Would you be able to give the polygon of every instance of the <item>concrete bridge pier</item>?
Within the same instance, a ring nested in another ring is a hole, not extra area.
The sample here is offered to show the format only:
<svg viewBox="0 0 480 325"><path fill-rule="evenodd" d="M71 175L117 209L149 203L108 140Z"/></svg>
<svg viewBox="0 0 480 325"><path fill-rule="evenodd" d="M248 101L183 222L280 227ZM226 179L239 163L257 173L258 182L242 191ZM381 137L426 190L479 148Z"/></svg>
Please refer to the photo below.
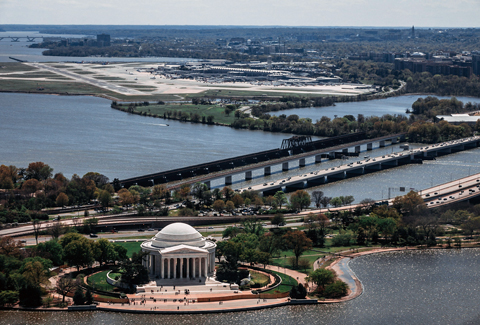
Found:
<svg viewBox="0 0 480 325"><path fill-rule="evenodd" d="M305 159L306 158L301 158L299 161L299 167L305 167L306 164Z"/></svg>
<svg viewBox="0 0 480 325"><path fill-rule="evenodd" d="M348 153L348 148L344 148L343 150L342 148L342 154L347 155Z"/></svg>
<svg viewBox="0 0 480 325"><path fill-rule="evenodd" d="M355 153L360 153L361 151L361 146L355 146Z"/></svg>
<svg viewBox="0 0 480 325"><path fill-rule="evenodd" d="M321 155L316 155L315 158L315 163L321 163Z"/></svg>
<svg viewBox="0 0 480 325"><path fill-rule="evenodd" d="M367 150L369 151L373 150L373 143L368 143L367 146Z"/></svg>
<svg viewBox="0 0 480 325"><path fill-rule="evenodd" d="M269 166L267 167L265 167L264 170L264 176L268 176L271 175L271 167Z"/></svg>
<svg viewBox="0 0 480 325"><path fill-rule="evenodd" d="M289 164L288 162L284 162L282 165L282 171L288 171L289 169Z"/></svg>
<svg viewBox="0 0 480 325"><path fill-rule="evenodd" d="M329 159L335 159L335 152L333 151L329 153Z"/></svg>
<svg viewBox="0 0 480 325"><path fill-rule="evenodd" d="M225 185L232 185L232 176L226 176L225 179Z"/></svg>
<svg viewBox="0 0 480 325"><path fill-rule="evenodd" d="M395 137L391 139L391 144L394 145L392 144L397 144L398 140L397 141L397 137Z"/></svg>
<svg viewBox="0 0 480 325"><path fill-rule="evenodd" d="M383 140L379 142L379 146L380 148L385 147L385 141Z"/></svg>
<svg viewBox="0 0 480 325"><path fill-rule="evenodd" d="M253 176L252 178L252 171L246 171L245 174L245 180L252 180Z"/></svg>
<svg viewBox="0 0 480 325"><path fill-rule="evenodd" d="M207 187L209 191L211 188L211 182L210 181L206 181L204 183Z"/></svg>

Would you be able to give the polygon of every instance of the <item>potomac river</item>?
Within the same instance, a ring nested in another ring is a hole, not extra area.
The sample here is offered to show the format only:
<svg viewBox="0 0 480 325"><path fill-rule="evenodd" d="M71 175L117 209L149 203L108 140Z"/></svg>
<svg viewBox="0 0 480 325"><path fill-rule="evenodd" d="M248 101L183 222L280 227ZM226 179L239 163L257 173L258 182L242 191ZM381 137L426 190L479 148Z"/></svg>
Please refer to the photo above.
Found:
<svg viewBox="0 0 480 325"><path fill-rule="evenodd" d="M480 250L476 249L447 250L400 251L368 255L356 258L350 262L350 266L364 285L364 293L354 300L336 304L308 306L291 306L247 312L195 315L144 315L101 312L44 312L0 311L0 324L117 324L156 324L160 323L179 324L305 324L416 324L478 324L480 320L478 305L480 298Z"/></svg>
<svg viewBox="0 0 480 325"><path fill-rule="evenodd" d="M110 100L85 96L62 96L30 94L0 93L0 164L27 167L29 162L42 161L54 168L54 173L62 172L69 178L75 173L81 176L90 171L102 173L112 180L142 175L280 147L282 140L292 135L288 134L233 129L228 127L194 124L129 114L110 108ZM353 195L358 202L365 198L379 199L388 198L389 187L391 196L400 195L395 189L401 187L421 189L479 172L480 148L440 157L436 160L425 161L423 165L408 165L323 185L309 190L321 189L327 196ZM280 166L272 168L273 175L261 179L262 170L255 172L253 180L245 182L240 175L234 178L233 188L274 181L295 175L354 161L368 154L372 157L403 150L396 145L367 152L365 145L359 158L352 157L344 163L340 160L324 161L320 164L314 164L313 159L307 159L307 166L301 169L292 162L289 172L282 172ZM357 103L343 103L348 109L348 114L369 112L383 105L383 112L397 112L398 107L409 107L418 96L403 96L394 98ZM336 113L340 105L308 110L330 116ZM212 183L213 188L223 186L222 179ZM459 98L466 101L471 99ZM416 147L421 145L411 144Z"/></svg>

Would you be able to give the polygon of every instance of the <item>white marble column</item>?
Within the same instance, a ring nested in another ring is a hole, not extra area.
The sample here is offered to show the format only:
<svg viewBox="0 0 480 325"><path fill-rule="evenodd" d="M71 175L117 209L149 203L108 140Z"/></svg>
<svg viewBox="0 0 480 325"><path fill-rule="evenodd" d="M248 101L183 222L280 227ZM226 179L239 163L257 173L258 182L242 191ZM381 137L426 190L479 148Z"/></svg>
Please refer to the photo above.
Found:
<svg viewBox="0 0 480 325"><path fill-rule="evenodd" d="M177 275L177 259L175 256L174 261L174 265L173 263L174 267L174 271L173 273L174 275L174 279L176 279Z"/></svg>
<svg viewBox="0 0 480 325"><path fill-rule="evenodd" d="M160 278L163 279L164 277L164 261L163 257L160 257L160 269L161 267Z"/></svg>
<svg viewBox="0 0 480 325"><path fill-rule="evenodd" d="M170 279L171 273L170 269L171 267L171 260L169 257L167 260L168 269L167 267L168 279Z"/></svg>
<svg viewBox="0 0 480 325"><path fill-rule="evenodd" d="M196 278L196 258L192 258L193 266L193 278Z"/></svg>
<svg viewBox="0 0 480 325"><path fill-rule="evenodd" d="M183 279L183 257L181 257L180 260L180 279Z"/></svg>

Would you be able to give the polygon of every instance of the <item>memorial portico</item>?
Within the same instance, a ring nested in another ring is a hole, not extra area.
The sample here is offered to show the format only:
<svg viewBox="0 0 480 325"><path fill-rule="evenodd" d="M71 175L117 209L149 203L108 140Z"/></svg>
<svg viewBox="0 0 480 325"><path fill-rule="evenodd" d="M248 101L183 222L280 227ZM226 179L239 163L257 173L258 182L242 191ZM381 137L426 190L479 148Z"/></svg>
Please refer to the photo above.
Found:
<svg viewBox="0 0 480 325"><path fill-rule="evenodd" d="M144 265L147 269L151 278L163 280L176 279L199 279L214 276L215 254L216 243L205 239L199 232L189 225L182 223L174 223L167 226L158 233L150 240L143 242L141 246L142 251L150 253L144 261Z"/></svg>

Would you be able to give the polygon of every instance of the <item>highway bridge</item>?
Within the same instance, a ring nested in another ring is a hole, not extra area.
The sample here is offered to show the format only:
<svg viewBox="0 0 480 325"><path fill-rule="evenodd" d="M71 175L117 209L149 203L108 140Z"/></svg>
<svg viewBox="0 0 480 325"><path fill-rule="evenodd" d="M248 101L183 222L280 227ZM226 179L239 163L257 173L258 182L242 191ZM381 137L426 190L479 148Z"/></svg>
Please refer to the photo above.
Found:
<svg viewBox="0 0 480 325"><path fill-rule="evenodd" d="M436 208L458 202L468 201L471 203L478 203L480 200L480 173L478 174L470 175L466 177L442 184L420 191L419 192L428 208Z"/></svg>
<svg viewBox="0 0 480 325"><path fill-rule="evenodd" d="M265 195L272 195L278 191L282 191L289 192L309 187L316 186L329 182L357 176L372 172L407 164L416 163L422 163L424 159L434 159L438 156L460 151L466 150L479 147L480 141L480 137L477 136L423 147L413 150L402 152L389 154L373 158L368 158L336 167L332 167L307 174L303 174L285 179L269 183L265 183L238 189L236 190L240 192L247 190L257 191Z"/></svg>
<svg viewBox="0 0 480 325"><path fill-rule="evenodd" d="M270 175L273 165L282 164L282 171L289 170L289 162L298 160L299 167L304 167L306 158L311 157L315 157L315 163L320 163L322 158L335 159L343 156L354 155L358 156L361 145L367 145L367 150L373 150L373 143L378 142L380 147L384 147L388 141L394 144L404 140L405 136L404 133L387 136L374 139L366 139L366 133L360 132L314 141L309 143L304 146L286 149L274 149L250 154L216 161L172 170L148 175L121 180L119 182L121 186L127 188L133 185L150 186L193 178L195 177L194 182L204 182L210 189L210 181L221 177L225 177L225 185L232 185L232 176L245 172L245 179L248 180L252 179L253 171L257 169L263 168L265 176ZM349 148L353 148L355 152L349 152ZM168 188L174 189L175 185Z"/></svg>
<svg viewBox="0 0 480 325"><path fill-rule="evenodd" d="M8 39L12 42L18 42L22 39L26 39L28 43L29 42L34 42L36 38L43 39L43 36L29 37L30 36L20 37L15 37L7 36L5 37L0 37L0 41L5 40L3 39L8 40Z"/></svg>

